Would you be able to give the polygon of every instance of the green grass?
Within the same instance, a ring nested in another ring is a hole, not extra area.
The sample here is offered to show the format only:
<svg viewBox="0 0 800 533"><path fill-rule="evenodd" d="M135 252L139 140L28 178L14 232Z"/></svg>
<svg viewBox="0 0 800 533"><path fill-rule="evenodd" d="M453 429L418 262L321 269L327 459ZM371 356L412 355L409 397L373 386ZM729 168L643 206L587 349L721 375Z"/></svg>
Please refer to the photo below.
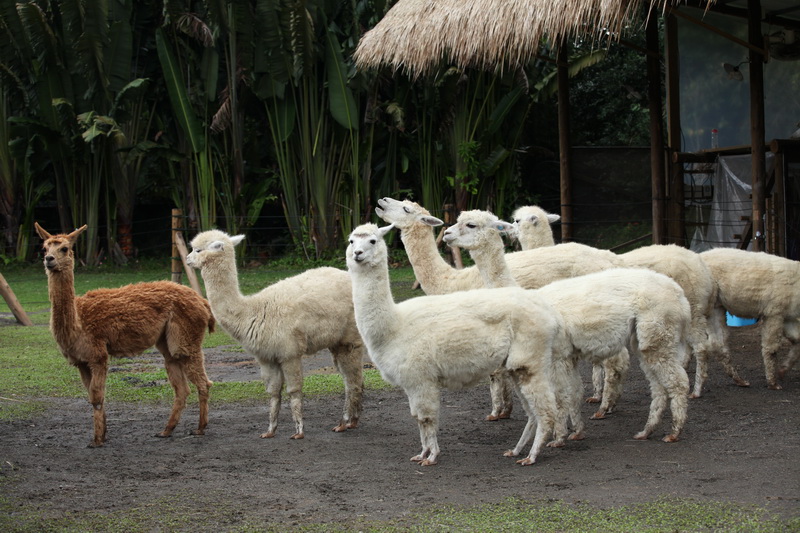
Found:
<svg viewBox="0 0 800 533"><path fill-rule="evenodd" d="M800 531L800 518L781 521L759 508L746 508L721 502L699 502L691 500L659 500L639 505L601 509L583 505L571 505L558 501L532 501L511 499L478 506L461 508L439 507L394 521L373 521L355 518L344 524L311 524L293 529L303 531L405 531L422 532L468 531L615 532L640 531L657 532L692 531L771 532ZM161 531L225 530L233 532L286 531L287 524L265 524L251 516L247 504L220 493L181 493L107 513L80 512L64 514L11 498L16 471L0 465L0 531L8 532ZM22 267L15 265L3 274L36 325L30 328L16 325L0 326L0 420L31 419L48 406L53 398L85 398L85 393L76 370L66 363L48 330L49 312L46 278L41 265ZM108 375L107 398L115 402L172 402L172 394L161 362L143 364L135 358L114 360L114 371ZM119 286L129 283L169 278L168 266L152 264L115 270L101 268L76 272L76 290L78 294L94 288ZM216 383L212 390L213 402L263 401L267 398L261 381ZM261 268L240 270L242 292L248 294L298 271L284 267L280 269ZM341 395L343 387L339 374L306 376L304 395ZM414 273L407 267L392 270L392 288L397 301L423 294L411 289ZM205 347L221 347L234 352L242 349L223 332L219 331L206 337ZM376 370L365 370L365 387L374 390L388 387ZM10 311L0 299L0 314Z"/></svg>

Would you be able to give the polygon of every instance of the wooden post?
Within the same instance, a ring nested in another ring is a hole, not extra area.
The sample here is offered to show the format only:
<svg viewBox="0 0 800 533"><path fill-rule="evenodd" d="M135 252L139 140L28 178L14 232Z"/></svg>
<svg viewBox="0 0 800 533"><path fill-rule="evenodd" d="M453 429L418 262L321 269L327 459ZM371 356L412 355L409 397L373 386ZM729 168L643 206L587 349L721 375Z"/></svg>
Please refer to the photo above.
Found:
<svg viewBox="0 0 800 533"><path fill-rule="evenodd" d="M191 286L197 293L203 296L198 280L193 268L190 267L187 263L188 250L181 232L179 231L174 233L175 239L175 244L179 254L184 269Z"/></svg>
<svg viewBox="0 0 800 533"><path fill-rule="evenodd" d="M752 180L752 251L765 251L764 218L766 211L766 192L765 129L763 68L764 56L760 51L751 48L749 52L750 117ZM761 0L748 0L747 4L748 12L748 35L750 44L756 47L763 47L764 43L761 28Z"/></svg>
<svg viewBox="0 0 800 533"><path fill-rule="evenodd" d="M2 275L0 273L0 292L14 315L18 322L24 326L33 326L32 322L17 299L10 286Z"/></svg>
<svg viewBox="0 0 800 533"><path fill-rule="evenodd" d="M557 80L558 102L558 125L560 165L561 238L561 242L570 242L574 240L574 226L572 201L571 156L569 93L569 83L568 60L569 46L566 38L561 39L557 53Z"/></svg>
<svg viewBox="0 0 800 533"><path fill-rule="evenodd" d="M667 139L670 155L675 154L681 151L681 136L679 73L678 36L677 19L669 13L666 17L665 34L666 91L667 109ZM685 217L684 178L683 163L677 163L669 156L667 163L669 185L667 193L668 202L667 211L667 242L676 244L680 246L687 246Z"/></svg>
<svg viewBox="0 0 800 533"><path fill-rule="evenodd" d="M171 280L177 283L181 283L182 266L177 246L176 235L181 230L182 224L182 213L180 209L172 209L172 226L171 238L172 246L171 269Z"/></svg>
<svg viewBox="0 0 800 533"><path fill-rule="evenodd" d="M658 17L650 14L646 27L647 58L646 59L648 84L648 97L650 121L650 147L652 204L653 244L665 244L665 185L666 179L664 157L664 139L662 122L661 73L659 57L659 44Z"/></svg>

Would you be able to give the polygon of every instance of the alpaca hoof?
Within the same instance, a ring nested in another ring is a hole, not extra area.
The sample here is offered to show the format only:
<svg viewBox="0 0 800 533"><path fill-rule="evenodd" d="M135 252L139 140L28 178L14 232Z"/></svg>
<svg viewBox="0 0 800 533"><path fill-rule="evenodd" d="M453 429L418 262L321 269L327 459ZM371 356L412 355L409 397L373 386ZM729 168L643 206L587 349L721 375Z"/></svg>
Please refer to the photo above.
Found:
<svg viewBox="0 0 800 533"><path fill-rule="evenodd" d="M487 421L495 421L499 420L499 416L498 415L490 414L491 415L487 415L485 419Z"/></svg>
<svg viewBox="0 0 800 533"><path fill-rule="evenodd" d="M593 396L588 398L584 401L587 403L599 403L601 402L601 398Z"/></svg>
<svg viewBox="0 0 800 533"><path fill-rule="evenodd" d="M87 448L97 448L102 447L104 446L104 442L99 442L91 441L87 446Z"/></svg>
<svg viewBox="0 0 800 533"><path fill-rule="evenodd" d="M194 429L196 430L192 430L188 433L191 435L195 435L200 436L205 434L205 430L203 429Z"/></svg>
<svg viewBox="0 0 800 533"><path fill-rule="evenodd" d="M679 439L677 435L673 434L670 434L665 436L662 440L663 442L672 443L677 442Z"/></svg>
<svg viewBox="0 0 800 533"><path fill-rule="evenodd" d="M547 443L546 446L552 448L559 448L564 447L566 443L564 439L556 439L558 440L554 440Z"/></svg>
<svg viewBox="0 0 800 533"><path fill-rule="evenodd" d="M769 384L768 387L771 390L782 390L782 386L780 384L774 383L773 384Z"/></svg>
<svg viewBox="0 0 800 533"><path fill-rule="evenodd" d="M168 432L164 431L165 432L158 433L154 435L154 437L161 438L168 438L171 436L172 432Z"/></svg>
<svg viewBox="0 0 800 533"><path fill-rule="evenodd" d="M600 410L591 415L590 418L592 420L602 420L606 418L607 411L604 411Z"/></svg>
<svg viewBox="0 0 800 533"><path fill-rule="evenodd" d="M304 438L304 433L300 432L302 433L297 433L293 434L290 438L292 440L299 440Z"/></svg>
<svg viewBox="0 0 800 533"><path fill-rule="evenodd" d="M691 393L689 396L690 399L696 399L701 397L702 396L698 393Z"/></svg>
<svg viewBox="0 0 800 533"><path fill-rule="evenodd" d="M739 378L738 379L734 379L734 383L738 386L743 387L749 387L750 385L749 381ZM779 372L779 376L782 380L783 377Z"/></svg>
<svg viewBox="0 0 800 533"><path fill-rule="evenodd" d="M516 461L516 463L525 466L532 465L535 463L535 459L531 459L530 457L527 457Z"/></svg>
<svg viewBox="0 0 800 533"><path fill-rule="evenodd" d="M519 454L513 450L509 450L503 453L504 458L505 457L517 457Z"/></svg>
<svg viewBox="0 0 800 533"><path fill-rule="evenodd" d="M268 438L272 438L275 436L275 432L274 431L270 431L270 432L261 433L260 438L264 439Z"/></svg>
<svg viewBox="0 0 800 533"><path fill-rule="evenodd" d="M435 459L426 458L418 464L420 464L420 466L433 466L437 464L437 460Z"/></svg>
<svg viewBox="0 0 800 533"><path fill-rule="evenodd" d="M649 433L643 431L634 435L633 438L636 440L647 440L649 436Z"/></svg>
<svg viewBox="0 0 800 533"><path fill-rule="evenodd" d="M582 432L575 432L570 435L569 434L568 440L578 441L580 440L584 440L587 436Z"/></svg>
<svg viewBox="0 0 800 533"><path fill-rule="evenodd" d="M501 412L498 416L499 419L509 419L511 416L511 411L513 411L509 408L508 410L501 411Z"/></svg>

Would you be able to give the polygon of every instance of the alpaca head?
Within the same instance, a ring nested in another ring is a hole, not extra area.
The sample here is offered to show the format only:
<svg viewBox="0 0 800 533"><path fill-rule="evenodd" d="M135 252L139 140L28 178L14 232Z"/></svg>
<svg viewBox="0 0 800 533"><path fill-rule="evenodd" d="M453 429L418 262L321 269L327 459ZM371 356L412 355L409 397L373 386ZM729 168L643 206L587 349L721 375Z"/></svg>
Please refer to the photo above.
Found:
<svg viewBox="0 0 800 533"><path fill-rule="evenodd" d="M386 265L388 258L388 253L386 245L383 239L385 234L393 228L393 225L379 227L374 224L366 224L356 227L349 237L349 243L346 252L347 265L350 270Z"/></svg>
<svg viewBox="0 0 800 533"><path fill-rule="evenodd" d="M401 230L408 228L419 222L429 226L439 226L443 224L443 221L435 217L431 216L429 212L418 204L407 200L401 201L390 198L382 198L377 201L376 214L386 222Z"/></svg>
<svg viewBox="0 0 800 533"><path fill-rule="evenodd" d="M540 231L542 224L550 225L560 220L560 216L555 214L551 214L536 206L524 206L517 209L513 214L514 224L518 232L535 231Z"/></svg>
<svg viewBox="0 0 800 533"><path fill-rule="evenodd" d="M488 242L493 242L502 246L501 234L515 235L515 230L513 225L500 219L490 212L478 210L463 211L457 219L457 223L446 230L443 237L444 242L451 246L455 246L470 250L480 248Z"/></svg>
<svg viewBox="0 0 800 533"><path fill-rule="evenodd" d="M187 265L191 267L199 269L226 261L232 261L234 258L234 247L244 239L244 235L231 236L224 232L217 230L210 230L202 233L195 236L190 243L192 250L187 257Z"/></svg>
<svg viewBox="0 0 800 533"><path fill-rule="evenodd" d="M79 235L89 227L85 225L68 234L63 234L51 235L35 221L35 228L38 234L44 240L42 250L44 258L44 266L48 274L52 272L71 271L74 267L74 245Z"/></svg>

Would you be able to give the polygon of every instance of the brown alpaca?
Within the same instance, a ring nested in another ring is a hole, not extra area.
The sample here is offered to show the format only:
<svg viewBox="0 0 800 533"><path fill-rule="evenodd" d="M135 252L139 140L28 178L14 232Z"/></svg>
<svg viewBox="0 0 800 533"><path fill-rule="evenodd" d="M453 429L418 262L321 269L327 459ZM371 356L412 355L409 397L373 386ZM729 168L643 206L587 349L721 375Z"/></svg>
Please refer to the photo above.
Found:
<svg viewBox="0 0 800 533"><path fill-rule="evenodd" d="M84 296L76 297L74 287L74 244L86 225L69 234L51 235L35 222L36 231L43 240L44 265L48 278L49 297L52 305L50 329L61 351L70 363L77 367L93 408L94 435L89 447L101 447L106 440L105 388L109 357L134 356L153 346L163 354L168 377L175 394L171 415L164 430L156 436L167 437L171 435L185 407L191 381L198 390L200 418L198 428L191 433L201 435L207 425L209 389L212 384L205 372L202 344L206 327L213 332L215 323L208 302L190 288L167 281L139 283L113 289L99 289L87 292Z"/></svg>

